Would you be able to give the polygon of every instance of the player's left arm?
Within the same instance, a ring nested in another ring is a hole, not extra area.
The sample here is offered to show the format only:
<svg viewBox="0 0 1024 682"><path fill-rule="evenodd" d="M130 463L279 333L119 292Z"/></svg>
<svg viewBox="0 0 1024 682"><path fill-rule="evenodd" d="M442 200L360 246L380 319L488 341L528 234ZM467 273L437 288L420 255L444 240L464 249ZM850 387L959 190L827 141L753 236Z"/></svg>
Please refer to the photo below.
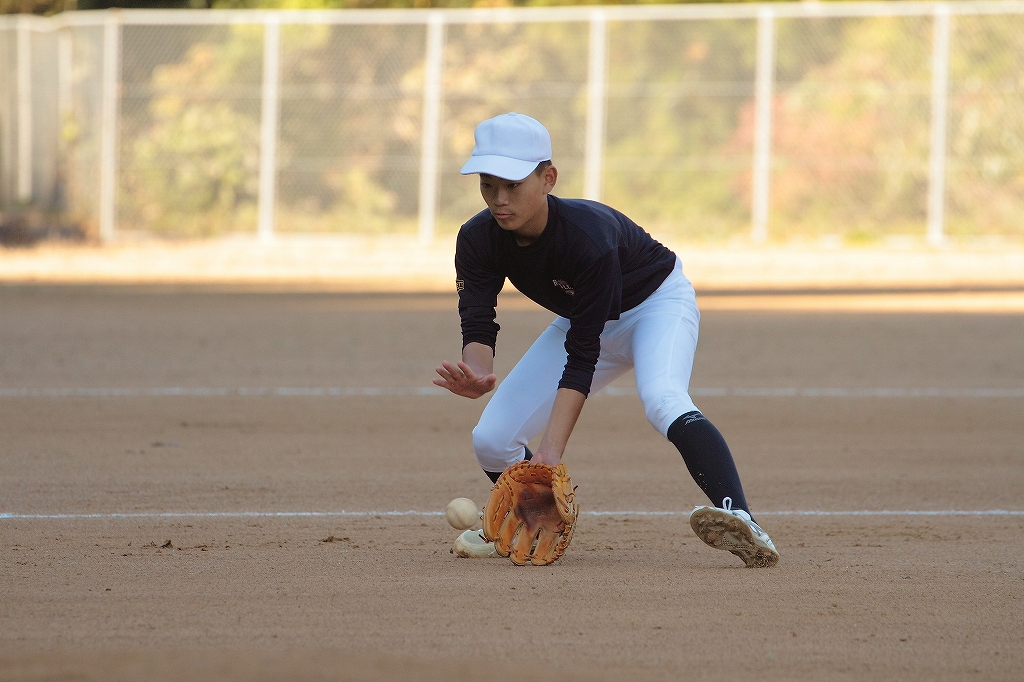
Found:
<svg viewBox="0 0 1024 682"><path fill-rule="evenodd" d="M600 349L600 334L613 309L617 318L621 297L621 278L615 253L611 252L593 263L575 278L574 307L566 343L569 357L556 396L547 428L532 461L553 465L559 463L588 395Z"/></svg>

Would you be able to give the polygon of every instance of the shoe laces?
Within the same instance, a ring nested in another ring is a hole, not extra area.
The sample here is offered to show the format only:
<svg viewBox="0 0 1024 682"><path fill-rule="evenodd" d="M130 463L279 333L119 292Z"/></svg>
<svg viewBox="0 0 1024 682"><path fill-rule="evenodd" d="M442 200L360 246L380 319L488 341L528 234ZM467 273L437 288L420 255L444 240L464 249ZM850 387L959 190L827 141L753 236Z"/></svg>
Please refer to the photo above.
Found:
<svg viewBox="0 0 1024 682"><path fill-rule="evenodd" d="M745 510L732 508L732 498L727 496L723 498L722 507L724 510L737 517L743 520L760 534L764 534L764 532L752 519L749 513Z"/></svg>

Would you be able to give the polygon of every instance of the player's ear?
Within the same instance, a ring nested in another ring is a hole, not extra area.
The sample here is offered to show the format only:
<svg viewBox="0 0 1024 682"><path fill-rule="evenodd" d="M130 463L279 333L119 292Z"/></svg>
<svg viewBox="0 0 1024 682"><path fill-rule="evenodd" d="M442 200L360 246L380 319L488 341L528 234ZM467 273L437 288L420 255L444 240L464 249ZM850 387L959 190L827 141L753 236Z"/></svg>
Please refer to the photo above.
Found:
<svg viewBox="0 0 1024 682"><path fill-rule="evenodd" d="M557 181L558 172L556 166L550 165L545 168L541 176L544 183L545 192L550 192L554 187Z"/></svg>

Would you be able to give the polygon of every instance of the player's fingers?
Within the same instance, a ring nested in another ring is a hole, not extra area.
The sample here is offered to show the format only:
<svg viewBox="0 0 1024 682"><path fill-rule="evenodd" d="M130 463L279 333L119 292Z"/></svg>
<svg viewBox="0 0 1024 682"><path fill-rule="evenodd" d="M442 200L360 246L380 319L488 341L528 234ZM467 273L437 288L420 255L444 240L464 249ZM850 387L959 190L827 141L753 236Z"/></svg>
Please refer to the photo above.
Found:
<svg viewBox="0 0 1024 682"><path fill-rule="evenodd" d="M442 363L442 367L437 369L438 373L453 383L460 383L465 381L464 373L457 367L446 361Z"/></svg>
<svg viewBox="0 0 1024 682"><path fill-rule="evenodd" d="M450 374L453 377L457 380L463 380L465 377L465 373L460 366L454 365L445 361L443 364L444 367ZM458 363L458 365L462 365L464 363Z"/></svg>

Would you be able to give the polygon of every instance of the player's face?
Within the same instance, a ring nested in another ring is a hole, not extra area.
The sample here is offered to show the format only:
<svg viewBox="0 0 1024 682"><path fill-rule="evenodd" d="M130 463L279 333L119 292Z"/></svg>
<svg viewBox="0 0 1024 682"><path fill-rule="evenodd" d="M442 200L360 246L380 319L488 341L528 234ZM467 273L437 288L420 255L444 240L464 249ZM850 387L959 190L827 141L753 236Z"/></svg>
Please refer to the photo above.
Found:
<svg viewBox="0 0 1024 682"><path fill-rule="evenodd" d="M547 210L546 196L553 187L556 170L550 165L540 175L533 173L520 181L512 181L485 174L480 174L480 188L481 194L494 218L501 228L513 232L524 232L543 231L547 218Z"/></svg>

